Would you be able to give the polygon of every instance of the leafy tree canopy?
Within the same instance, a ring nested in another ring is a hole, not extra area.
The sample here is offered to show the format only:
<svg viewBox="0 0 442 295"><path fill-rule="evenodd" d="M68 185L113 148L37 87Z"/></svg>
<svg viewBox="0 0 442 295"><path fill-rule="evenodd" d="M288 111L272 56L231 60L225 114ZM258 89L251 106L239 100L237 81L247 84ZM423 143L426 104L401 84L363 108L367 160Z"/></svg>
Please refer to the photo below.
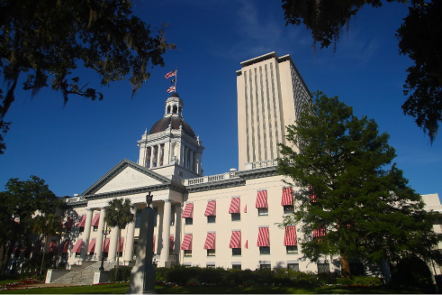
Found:
<svg viewBox="0 0 442 295"><path fill-rule="evenodd" d="M21 181L16 178L11 178L5 186L5 191L0 192L0 214L1 220L0 225L0 244L6 249L7 242L11 247L17 241L21 241L25 243L29 242L29 238L33 231L33 220L34 214L38 211L43 214L51 214L55 213L56 208L60 206L60 202L53 192L49 190L48 186L43 179L41 179L36 176L30 176L30 180ZM0 269L4 269L4 265L0 265ZM5 255L9 255L6 250Z"/></svg>
<svg viewBox="0 0 442 295"><path fill-rule="evenodd" d="M407 69L408 75L404 85L404 94L409 97L402 106L404 113L414 117L416 124L428 134L432 143L434 140L438 129L438 125L442 120L442 60L441 56L442 48L442 43L439 36L442 29L442 23L439 18L442 13L442 3L438 0L427 1L423 0L387 0L387 2L410 3L409 13L398 30L396 35L399 41L399 52L410 57L415 64ZM337 0L282 0L286 24L299 25L303 23L312 34L314 44L319 43L322 47L329 47L333 42L335 50L341 32L344 26L348 26L351 18L365 5L376 7L382 7L382 0L351 0L347 1Z"/></svg>
<svg viewBox="0 0 442 295"><path fill-rule="evenodd" d="M297 224L304 234L304 238L300 241L304 254L314 261L324 255L340 255L343 275L349 272L348 258L360 258L375 262L386 260L393 263L408 255L414 254L426 259L432 258L441 263L442 258L439 252L433 252L433 247L442 240L442 236L433 232L432 225L436 215L425 211L423 202L420 195L416 194L395 164L390 164L396 155L394 148L388 145L388 133L379 134L376 122L365 117L359 118L353 115L352 108L339 101L337 97L329 98L320 92L316 92L313 103L305 106L296 125L292 125L287 128L287 138L289 145L280 147L283 158L279 160L279 172L291 178L295 187L295 212L284 220L284 225Z"/></svg>
<svg viewBox="0 0 442 295"><path fill-rule="evenodd" d="M82 61L84 66L97 72L101 76L101 85L107 85L112 82L123 79L129 75L134 94L150 76L149 68L157 65L164 66L162 55L169 48L174 48L174 44L168 44L164 36L164 27L154 33L141 19L132 15L132 1L128 0L9 0L0 0L0 74L5 82L4 93L0 93L0 121L2 121L15 98L14 93L21 74L26 72L27 78L22 87L35 95L50 82L52 89L61 91L65 104L73 94L94 100L103 99L103 95L94 88L88 88L87 83L80 85L80 78L72 75L77 66L78 62Z"/></svg>

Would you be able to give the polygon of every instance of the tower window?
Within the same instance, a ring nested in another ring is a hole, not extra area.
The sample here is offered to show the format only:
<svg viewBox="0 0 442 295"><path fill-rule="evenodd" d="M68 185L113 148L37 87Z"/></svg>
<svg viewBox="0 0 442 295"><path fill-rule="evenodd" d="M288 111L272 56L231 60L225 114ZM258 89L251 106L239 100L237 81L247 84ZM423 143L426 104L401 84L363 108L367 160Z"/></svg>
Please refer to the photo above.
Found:
<svg viewBox="0 0 442 295"><path fill-rule="evenodd" d="M170 106L168 106L167 109L167 114L170 114Z"/></svg>
<svg viewBox="0 0 442 295"><path fill-rule="evenodd" d="M177 114L177 106L175 106L177 105L173 106L173 114Z"/></svg>

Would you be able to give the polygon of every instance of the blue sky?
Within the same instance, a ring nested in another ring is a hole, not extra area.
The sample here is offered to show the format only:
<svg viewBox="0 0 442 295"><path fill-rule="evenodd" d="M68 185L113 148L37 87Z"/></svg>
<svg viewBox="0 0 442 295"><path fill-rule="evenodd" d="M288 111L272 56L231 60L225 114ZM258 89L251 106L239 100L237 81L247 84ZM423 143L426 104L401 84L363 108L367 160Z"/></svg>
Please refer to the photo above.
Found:
<svg viewBox="0 0 442 295"><path fill-rule="evenodd" d="M240 62L273 51L280 56L290 54L303 78L311 91L321 90L329 96L337 96L348 105L352 106L355 114L372 118L378 123L380 131L390 133L390 143L397 151L396 162L414 189L421 194L442 193L442 137L437 137L433 145L415 124L413 118L404 116L400 108L405 98L401 90L406 77L405 69L411 65L410 59L399 55L395 32L408 12L403 4L389 3L378 9L366 7L352 20L348 31L343 31L335 53L332 48L313 51L311 37L304 27L286 26L280 1L232 0L228 1L213 0L134 1L134 12L155 30L165 23L169 24L166 35L169 41L177 44L177 49L164 55L166 66L152 69L152 76L132 99L128 80L101 87L95 74L80 68L77 74L104 93L105 101L93 102L73 96L65 107L60 93L47 89L41 91L38 96L31 98L30 94L19 91L5 119L12 122L11 129L6 137L7 150L0 158L0 186L4 186L9 178L28 179L31 174L45 179L51 190L58 196L80 194L124 158L136 162L138 157L137 139L164 115L164 103L168 96L166 92L171 82L163 77L167 72L178 67L178 93L184 101L184 118L200 137L205 148L203 155L203 167L205 175L222 173L238 167L236 93L236 70L240 69Z"/></svg>

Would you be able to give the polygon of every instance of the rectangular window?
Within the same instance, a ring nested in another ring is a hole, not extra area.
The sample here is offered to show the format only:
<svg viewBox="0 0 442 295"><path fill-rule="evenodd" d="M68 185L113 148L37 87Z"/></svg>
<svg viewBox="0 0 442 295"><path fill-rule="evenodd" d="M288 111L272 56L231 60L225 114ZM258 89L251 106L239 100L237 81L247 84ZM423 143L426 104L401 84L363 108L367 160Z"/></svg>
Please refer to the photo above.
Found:
<svg viewBox="0 0 442 295"><path fill-rule="evenodd" d="M185 224L188 225L192 225L193 223L193 218L185 218Z"/></svg>
<svg viewBox="0 0 442 295"><path fill-rule="evenodd" d="M294 212L294 208L293 205L285 205L283 206L284 210L284 214L290 213Z"/></svg>
<svg viewBox="0 0 442 295"><path fill-rule="evenodd" d="M241 220L241 216L240 213L231 213L231 221L239 221Z"/></svg>
<svg viewBox="0 0 442 295"><path fill-rule="evenodd" d="M81 253L75 253L75 258L82 256L81 255Z"/></svg>
<svg viewBox="0 0 442 295"><path fill-rule="evenodd" d="M175 206L171 206L171 215L170 224L172 227L175 223Z"/></svg>
<svg viewBox="0 0 442 295"><path fill-rule="evenodd" d="M317 264L318 268L318 274L321 273L330 273L330 267L328 262L324 263L319 263Z"/></svg>
<svg viewBox="0 0 442 295"><path fill-rule="evenodd" d="M84 227L79 227L79 231L80 233L84 232Z"/></svg>
<svg viewBox="0 0 442 295"><path fill-rule="evenodd" d="M258 216L268 216L268 208L258 208Z"/></svg>
<svg viewBox="0 0 442 295"><path fill-rule="evenodd" d="M241 264L232 264L232 269L237 269L241 270Z"/></svg>
<svg viewBox="0 0 442 295"><path fill-rule="evenodd" d="M207 216L207 222L210 223L216 223L216 216Z"/></svg>
<svg viewBox="0 0 442 295"><path fill-rule="evenodd" d="M184 257L192 257L192 250L184 250Z"/></svg>
<svg viewBox="0 0 442 295"><path fill-rule="evenodd" d="M293 271L299 271L299 264L297 263L288 263L287 266L287 268Z"/></svg>
<svg viewBox="0 0 442 295"><path fill-rule="evenodd" d="M262 263L264 264L260 264L260 269L271 269L271 264L270 264Z"/></svg>
<svg viewBox="0 0 442 295"><path fill-rule="evenodd" d="M260 254L265 255L269 255L270 253L270 247L259 247L260 249Z"/></svg>
<svg viewBox="0 0 442 295"><path fill-rule="evenodd" d="M135 240L134 238L133 251L133 255L135 256L137 255L137 251L138 241L139 241L137 237Z"/></svg>
<svg viewBox="0 0 442 295"><path fill-rule="evenodd" d="M207 256L215 256L215 249L207 249Z"/></svg>
<svg viewBox="0 0 442 295"><path fill-rule="evenodd" d="M241 248L232 248L232 256L241 256Z"/></svg>
<svg viewBox="0 0 442 295"><path fill-rule="evenodd" d="M289 254L298 254L298 247L296 246L286 246L286 253Z"/></svg>
<svg viewBox="0 0 442 295"><path fill-rule="evenodd" d="M209 268L215 268L215 264L207 264L206 267Z"/></svg>
<svg viewBox="0 0 442 295"><path fill-rule="evenodd" d="M98 226L93 226L93 231L95 231L93 232L98 231Z"/></svg>

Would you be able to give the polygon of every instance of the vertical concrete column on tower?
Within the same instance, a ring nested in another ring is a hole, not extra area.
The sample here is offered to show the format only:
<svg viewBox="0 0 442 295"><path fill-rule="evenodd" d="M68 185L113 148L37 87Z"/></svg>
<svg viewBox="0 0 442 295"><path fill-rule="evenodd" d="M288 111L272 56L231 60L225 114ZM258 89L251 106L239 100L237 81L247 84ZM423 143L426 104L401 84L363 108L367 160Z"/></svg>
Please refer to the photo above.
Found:
<svg viewBox="0 0 442 295"><path fill-rule="evenodd" d="M89 244L90 233L92 218L93 213L93 209L91 208L87 208L86 211L86 219L85 226L83 234L83 243L81 259L84 260L85 260L86 257Z"/></svg>
<svg viewBox="0 0 442 295"><path fill-rule="evenodd" d="M111 229L110 240L108 256L108 261L116 261L117 255L116 257L116 253L118 238L118 226L116 226Z"/></svg>
<svg viewBox="0 0 442 295"><path fill-rule="evenodd" d="M95 251L97 259L98 260L100 260L102 256L102 251L103 233L104 225L105 211L105 207L102 207L101 209L99 222L98 227L98 235L96 240Z"/></svg>
<svg viewBox="0 0 442 295"><path fill-rule="evenodd" d="M160 267L168 267L168 269L171 265L171 262L169 260L169 252L170 232L171 210L171 201L167 199L168 200L164 200L163 219L162 240L162 247L160 257L160 261L158 265Z"/></svg>
<svg viewBox="0 0 442 295"><path fill-rule="evenodd" d="M170 139L169 137L169 141L164 143L164 154L163 165L168 165L170 163L171 157L170 153L171 145Z"/></svg>
<svg viewBox="0 0 442 295"><path fill-rule="evenodd" d="M134 237L134 233L136 221L136 206L132 206L134 207L131 207L131 211L134 215L134 221L128 224L127 227L125 242L124 251L124 264L129 266L129 262L132 261L133 253Z"/></svg>
<svg viewBox="0 0 442 295"><path fill-rule="evenodd" d="M182 144L180 146L180 165L184 167L185 167L185 157L186 159L185 151L186 147Z"/></svg>

